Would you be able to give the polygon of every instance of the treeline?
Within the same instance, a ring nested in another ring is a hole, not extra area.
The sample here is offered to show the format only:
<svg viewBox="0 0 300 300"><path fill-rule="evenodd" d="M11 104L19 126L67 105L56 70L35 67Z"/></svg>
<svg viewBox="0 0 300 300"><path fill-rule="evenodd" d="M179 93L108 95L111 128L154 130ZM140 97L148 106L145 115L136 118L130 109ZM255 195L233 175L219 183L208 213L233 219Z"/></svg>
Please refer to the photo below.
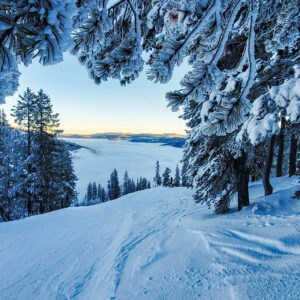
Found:
<svg viewBox="0 0 300 300"><path fill-rule="evenodd" d="M106 189L98 183L94 182L89 182L87 188L86 193L81 203L74 202L74 206L87 206L97 204L116 199L122 196L135 192L151 188L151 183L145 177L141 177L135 180L129 177L127 170L123 177L123 184L119 183L118 173L116 169L114 169L110 176L110 178L107 183L107 189ZM171 176L171 170L168 166L160 177L160 166L158 160L155 167L155 176L153 179L155 187L161 186L168 187L178 187L182 186L189 187L187 178L185 174L185 166L182 167L181 173L177 164L175 171L174 180Z"/></svg>
<svg viewBox="0 0 300 300"><path fill-rule="evenodd" d="M188 179L187 172L187 166L188 165L184 164L180 172L180 170L178 164L177 167L176 165L174 179L171 175L171 169L168 167L166 167L161 177L160 172L160 166L159 161L156 162L155 171L155 176L153 179L155 186L161 186L181 187L179 186L186 187L191 187L191 186Z"/></svg>
<svg viewBox="0 0 300 300"><path fill-rule="evenodd" d="M107 185L107 190L99 184L96 184L96 182L91 182L88 184L86 193L81 203L76 202L74 206L87 206L97 204L116 199L127 194L151 188L151 184L145 177L141 177L136 180L129 178L128 172L126 170L123 179L123 184L120 186L117 169L114 169L110 176Z"/></svg>
<svg viewBox="0 0 300 300"><path fill-rule="evenodd" d="M12 115L18 125L18 129L12 129L9 125L4 111L1 111L0 118L0 221L8 221L32 215L39 214L67 207L73 202L76 197L75 186L76 178L73 167L71 158L65 142L58 140L57 135L62 132L58 129L59 125L58 114L53 113L50 98L41 89L36 95L28 88L19 99L17 104L12 111Z"/></svg>

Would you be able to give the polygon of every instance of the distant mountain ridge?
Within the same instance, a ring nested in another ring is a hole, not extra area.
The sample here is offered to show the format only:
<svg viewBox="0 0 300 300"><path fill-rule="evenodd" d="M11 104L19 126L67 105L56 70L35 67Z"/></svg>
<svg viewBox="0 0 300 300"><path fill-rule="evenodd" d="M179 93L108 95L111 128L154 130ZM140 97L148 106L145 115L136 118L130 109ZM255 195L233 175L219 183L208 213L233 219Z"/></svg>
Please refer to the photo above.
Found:
<svg viewBox="0 0 300 300"><path fill-rule="evenodd" d="M120 133L98 133L90 135L68 134L63 135L62 137L67 138L78 138L101 139L105 139L123 141L137 142L152 143L162 143L162 144L180 148L184 146L185 140L185 136L177 134L140 134Z"/></svg>

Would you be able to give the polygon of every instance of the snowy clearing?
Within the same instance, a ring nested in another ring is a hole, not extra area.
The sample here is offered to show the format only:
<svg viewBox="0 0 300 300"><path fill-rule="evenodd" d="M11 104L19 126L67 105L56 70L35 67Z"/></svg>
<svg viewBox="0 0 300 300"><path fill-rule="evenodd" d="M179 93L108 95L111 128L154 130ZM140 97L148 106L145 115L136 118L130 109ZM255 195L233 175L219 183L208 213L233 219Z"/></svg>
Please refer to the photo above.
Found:
<svg viewBox="0 0 300 300"><path fill-rule="evenodd" d="M194 204L191 197L191 191L184 188L155 188L127 195L116 200L102 204L88 207L69 208L16 221L0 224L0 295L2 300L21 299L106 299L189 299L300 299L300 233L297 228L300 224L300 201L289 198L298 186L297 178L283 178L272 180L275 185L274 194L265 199L261 183L255 183L250 186L252 204L241 212L236 212L236 202L233 200L232 209L227 215L216 216L204 206Z"/></svg>
<svg viewBox="0 0 300 300"><path fill-rule="evenodd" d="M144 143L138 143L123 141L118 141L98 139L65 139L69 141L87 147L96 151L95 153L83 148L73 152L73 159L76 176L78 177L77 190L79 193L79 201L81 201L86 191L88 183L94 181L101 184L106 190L108 178L115 167L118 171L120 184L122 184L125 170L129 172L129 177L135 179L140 176L147 178L152 184L155 173L155 164L157 160L160 161L161 175L166 167L170 167L174 175L176 164L179 163L182 157L183 149L169 146L161 146L160 144Z"/></svg>

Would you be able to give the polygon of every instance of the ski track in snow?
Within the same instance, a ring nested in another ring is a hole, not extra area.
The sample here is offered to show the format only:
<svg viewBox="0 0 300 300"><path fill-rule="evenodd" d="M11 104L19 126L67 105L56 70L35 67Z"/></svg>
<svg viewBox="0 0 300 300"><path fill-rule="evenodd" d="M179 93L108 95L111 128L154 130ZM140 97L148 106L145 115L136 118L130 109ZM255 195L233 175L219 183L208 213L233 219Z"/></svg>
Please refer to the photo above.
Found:
<svg viewBox="0 0 300 300"><path fill-rule="evenodd" d="M156 188L132 194L107 203L89 207L70 208L17 221L0 224L0 300L23 299L101 299L105 300L142 299L160 300L171 299L285 299L300 299L300 234L296 229L296 224L300 224L300 201L289 199L298 185L296 178L282 178L273 180L275 190L273 195L266 198L262 196L263 192L261 184L253 184L250 189L252 204L241 212L236 212L236 201L232 203L232 209L228 214L216 216L204 206L194 204L191 197L192 191L182 188Z"/></svg>

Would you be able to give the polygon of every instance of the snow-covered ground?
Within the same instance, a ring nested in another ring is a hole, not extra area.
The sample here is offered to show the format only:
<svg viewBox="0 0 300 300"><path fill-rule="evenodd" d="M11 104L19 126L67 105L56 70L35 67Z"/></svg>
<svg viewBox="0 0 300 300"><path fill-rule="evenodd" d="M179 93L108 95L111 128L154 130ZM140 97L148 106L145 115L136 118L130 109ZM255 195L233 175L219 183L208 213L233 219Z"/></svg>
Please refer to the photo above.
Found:
<svg viewBox="0 0 300 300"><path fill-rule="evenodd" d="M95 153L83 148L73 152L73 160L76 174L78 178L77 187L79 194L79 200L81 201L86 191L88 183L94 181L101 184L106 188L109 177L115 167L118 171L120 183L122 183L125 170L127 170L130 178L146 177L152 184L155 173L155 166L157 159L160 163L161 169L161 175L165 168L170 167L174 175L176 165L180 162L183 153L183 149L169 146L161 146L161 144L147 143L138 143L123 141L118 141L98 139L65 139L67 140L89 148L95 150Z"/></svg>
<svg viewBox="0 0 300 300"><path fill-rule="evenodd" d="M232 202L232 209L228 214L216 216L204 206L195 205L191 197L191 191L184 188L155 188L131 194L108 203L87 207L69 208L16 221L0 224L0 300L23 299L85 299L89 300L126 299L174 300L213 299L277 299L300 299L300 227L300 200L289 199L299 185L295 177L290 179L286 178L274 179L274 195L264 198L261 183L253 183L250 188L252 204L241 212L236 212L236 201Z"/></svg>

